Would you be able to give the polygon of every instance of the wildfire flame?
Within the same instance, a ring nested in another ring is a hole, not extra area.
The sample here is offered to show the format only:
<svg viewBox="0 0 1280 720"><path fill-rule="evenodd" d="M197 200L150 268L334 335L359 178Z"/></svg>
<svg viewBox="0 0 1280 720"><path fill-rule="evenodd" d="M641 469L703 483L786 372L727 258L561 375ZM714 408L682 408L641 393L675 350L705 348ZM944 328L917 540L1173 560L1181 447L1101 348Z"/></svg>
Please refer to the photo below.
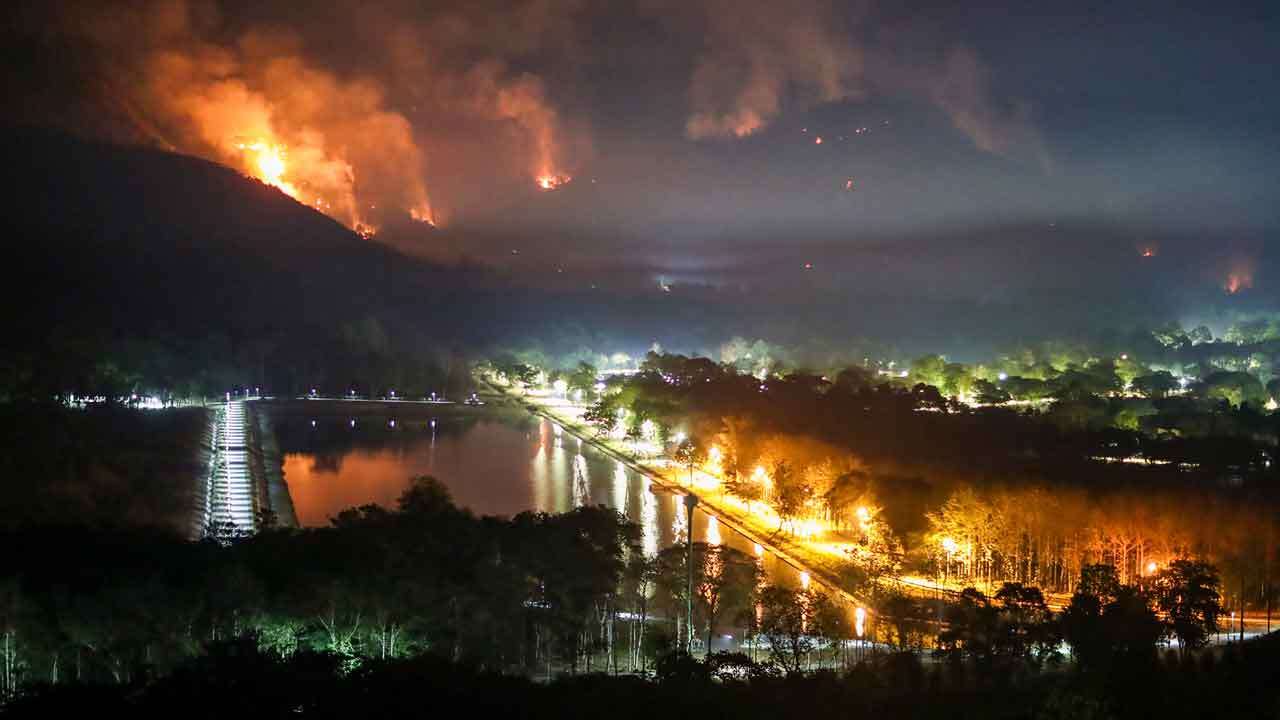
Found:
<svg viewBox="0 0 1280 720"><path fill-rule="evenodd" d="M572 178L566 175L550 173L545 173L537 177L535 181L538 187L544 191L550 191L555 190L570 182Z"/></svg>
<svg viewBox="0 0 1280 720"><path fill-rule="evenodd" d="M1240 291L1252 287L1253 283L1252 273L1247 270L1237 270L1229 273L1224 285L1224 290L1229 294L1235 295Z"/></svg>
<svg viewBox="0 0 1280 720"><path fill-rule="evenodd" d="M414 221L421 222L436 228L436 223L431 213L430 209L425 206L421 208L411 208L409 211L410 216Z"/></svg>
<svg viewBox="0 0 1280 720"><path fill-rule="evenodd" d="M1158 253L1158 249L1154 246L1145 246L1140 249L1140 256L1144 258L1150 258L1155 257Z"/></svg>
<svg viewBox="0 0 1280 720"><path fill-rule="evenodd" d="M286 160L286 151L283 146L271 144L258 140L250 143L240 142L235 146L248 155L250 159L249 165L258 171L253 174L264 183L278 188L290 196L301 201L299 190L291 183L282 179L287 169ZM318 199L314 201L318 208L323 201Z"/></svg>

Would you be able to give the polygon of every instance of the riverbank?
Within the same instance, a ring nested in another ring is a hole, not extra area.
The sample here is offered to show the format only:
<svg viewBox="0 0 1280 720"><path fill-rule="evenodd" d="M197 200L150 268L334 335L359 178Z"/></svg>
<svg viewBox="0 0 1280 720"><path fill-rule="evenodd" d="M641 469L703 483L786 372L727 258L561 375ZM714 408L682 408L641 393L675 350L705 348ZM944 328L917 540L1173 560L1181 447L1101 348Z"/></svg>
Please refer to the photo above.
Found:
<svg viewBox="0 0 1280 720"><path fill-rule="evenodd" d="M491 383L487 383L493 392L485 398L490 402L503 402L554 422L566 431L671 492L698 496L701 510L766 550L810 579L855 607L867 607L868 601L849 591L841 577L843 558L834 551L821 552L805 545L779 528L767 526L743 510L734 508L725 494L699 487L696 473L692 483L685 480L683 470L661 467L634 454L622 443L598 435L593 428L554 404L540 401L534 397L513 394Z"/></svg>

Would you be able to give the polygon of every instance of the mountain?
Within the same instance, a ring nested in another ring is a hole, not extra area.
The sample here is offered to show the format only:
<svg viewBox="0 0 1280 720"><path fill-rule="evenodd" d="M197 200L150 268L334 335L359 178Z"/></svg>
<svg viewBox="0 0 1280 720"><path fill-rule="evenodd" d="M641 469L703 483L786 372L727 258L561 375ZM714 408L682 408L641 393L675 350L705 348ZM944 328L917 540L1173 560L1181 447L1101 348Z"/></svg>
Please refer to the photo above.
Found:
<svg viewBox="0 0 1280 720"><path fill-rule="evenodd" d="M460 340L493 313L493 306L468 290L488 281L483 270L438 266L362 238L336 222L274 189L217 163L147 148L91 142L48 130L11 129L1 141L11 178L0 204L8 231L11 276L4 285L7 359L3 367L11 385L39 381L45 390L84 389L105 359L158 381L189 382L201 363L226 364L218 381L241 383L349 381L346 375L366 374L389 355Z"/></svg>

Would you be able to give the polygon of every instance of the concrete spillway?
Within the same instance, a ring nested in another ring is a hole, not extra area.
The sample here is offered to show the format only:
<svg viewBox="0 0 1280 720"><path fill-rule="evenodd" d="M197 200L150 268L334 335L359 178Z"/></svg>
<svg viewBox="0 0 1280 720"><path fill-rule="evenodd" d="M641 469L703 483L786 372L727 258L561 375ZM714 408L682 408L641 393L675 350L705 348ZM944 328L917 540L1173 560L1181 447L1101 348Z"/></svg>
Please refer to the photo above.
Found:
<svg viewBox="0 0 1280 720"><path fill-rule="evenodd" d="M253 401L229 401L210 407L212 413L204 447L207 469L197 506L191 535L193 539L212 537L223 539L250 534L269 526L296 527L297 522L289 493L280 469L282 462L273 434L264 414L257 411Z"/></svg>
<svg viewBox="0 0 1280 720"><path fill-rule="evenodd" d="M259 508L257 486L250 464L249 434L245 403L241 401L228 401L218 410L215 466L210 478L209 505L209 521L219 534L246 534L254 532Z"/></svg>

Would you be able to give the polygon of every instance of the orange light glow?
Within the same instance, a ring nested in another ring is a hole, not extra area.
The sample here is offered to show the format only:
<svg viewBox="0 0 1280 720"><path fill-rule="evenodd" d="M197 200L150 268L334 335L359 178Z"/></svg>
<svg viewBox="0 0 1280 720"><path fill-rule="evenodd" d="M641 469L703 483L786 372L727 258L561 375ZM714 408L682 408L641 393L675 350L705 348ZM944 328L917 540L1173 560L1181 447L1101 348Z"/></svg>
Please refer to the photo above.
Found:
<svg viewBox="0 0 1280 720"><path fill-rule="evenodd" d="M815 144L819 145L823 143L823 138L820 136L816 136L815 139Z"/></svg>

